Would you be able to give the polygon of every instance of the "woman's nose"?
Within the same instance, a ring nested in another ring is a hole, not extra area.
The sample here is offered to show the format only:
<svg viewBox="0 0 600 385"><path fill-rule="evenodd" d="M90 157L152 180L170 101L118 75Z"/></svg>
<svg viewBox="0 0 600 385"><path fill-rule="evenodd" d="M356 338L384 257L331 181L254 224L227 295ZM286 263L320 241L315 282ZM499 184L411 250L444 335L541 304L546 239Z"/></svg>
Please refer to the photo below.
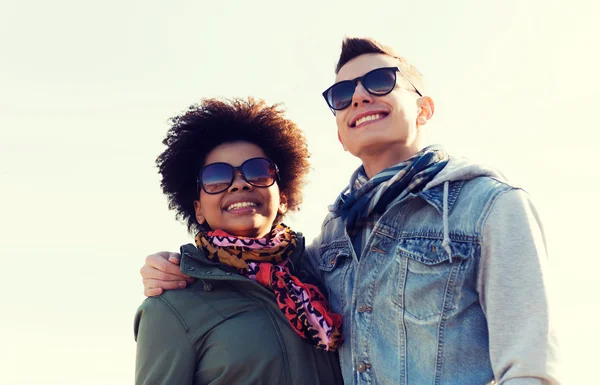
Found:
<svg viewBox="0 0 600 385"><path fill-rule="evenodd" d="M235 170L234 175L234 179L232 183L232 184L228 190L231 192L239 190L248 190L252 189L252 186L246 181L242 175L240 170Z"/></svg>

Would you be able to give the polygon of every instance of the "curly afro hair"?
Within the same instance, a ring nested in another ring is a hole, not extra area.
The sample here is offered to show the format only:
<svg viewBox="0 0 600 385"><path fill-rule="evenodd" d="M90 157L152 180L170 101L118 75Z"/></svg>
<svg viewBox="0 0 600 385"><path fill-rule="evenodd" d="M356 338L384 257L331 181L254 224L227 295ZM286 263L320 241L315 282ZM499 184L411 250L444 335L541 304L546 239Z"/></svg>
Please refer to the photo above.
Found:
<svg viewBox="0 0 600 385"><path fill-rule="evenodd" d="M198 199L197 174L203 166L207 155L216 147L224 143L243 141L255 144L261 148L269 158L277 164L280 176L279 189L287 198L288 211L297 211L302 201L302 189L310 166L308 160L309 156L305 136L295 123L285 118L283 109L278 105L269 106L262 100L236 98L232 99L218 99L210 98L193 105L184 113L171 119L171 127L162 143L168 147L155 161L162 176L161 186L168 199L169 209L176 210L177 218L187 224L188 232L193 233L205 230L196 220L193 201ZM275 219L278 224L283 217L280 213Z"/></svg>

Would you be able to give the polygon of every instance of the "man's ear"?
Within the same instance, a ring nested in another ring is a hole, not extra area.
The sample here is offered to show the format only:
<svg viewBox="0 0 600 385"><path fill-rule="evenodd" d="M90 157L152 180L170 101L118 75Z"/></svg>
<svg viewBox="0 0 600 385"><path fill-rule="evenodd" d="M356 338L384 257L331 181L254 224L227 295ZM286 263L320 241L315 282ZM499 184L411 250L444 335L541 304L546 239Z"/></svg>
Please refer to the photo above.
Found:
<svg viewBox="0 0 600 385"><path fill-rule="evenodd" d="M417 126L421 126L426 124L433 116L435 110L435 106L432 98L428 96L420 97L417 102L419 107L419 113L417 117Z"/></svg>
<svg viewBox="0 0 600 385"><path fill-rule="evenodd" d="M284 193L280 193L280 205L279 203L278 213L282 215L286 213L287 211L287 197Z"/></svg>
<svg viewBox="0 0 600 385"><path fill-rule="evenodd" d="M194 203L195 215L197 222L201 225L203 225L206 221L206 220L202 212L202 207L200 201L201 200L196 200L192 203Z"/></svg>

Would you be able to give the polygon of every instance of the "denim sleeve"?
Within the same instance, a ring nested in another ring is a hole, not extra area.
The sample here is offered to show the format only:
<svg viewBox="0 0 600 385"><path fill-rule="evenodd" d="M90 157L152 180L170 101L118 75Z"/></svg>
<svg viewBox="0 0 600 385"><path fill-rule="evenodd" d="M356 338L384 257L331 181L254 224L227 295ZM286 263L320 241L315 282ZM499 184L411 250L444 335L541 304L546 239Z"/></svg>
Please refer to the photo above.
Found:
<svg viewBox="0 0 600 385"><path fill-rule="evenodd" d="M559 384L557 339L552 317L553 305L549 293L550 281L546 245L540 219L528 195L520 189L512 189L500 195L494 203L483 225L481 255L477 285L482 307L488 322L492 368L499 384L509 385L542 384Z"/></svg>
<svg viewBox="0 0 600 385"><path fill-rule="evenodd" d="M321 272L317 267L319 256L318 237L309 245L305 247L305 240L302 236L301 240L302 244L298 253L291 257L291 272L303 282L315 285L322 290L325 288L325 283L321 276Z"/></svg>
<svg viewBox="0 0 600 385"><path fill-rule="evenodd" d="M134 328L137 345L135 372L135 385L147 385L176 384L180 385L193 384L194 378L196 354L187 336L183 326L176 316L164 302L160 296L146 299L137 311Z"/></svg>

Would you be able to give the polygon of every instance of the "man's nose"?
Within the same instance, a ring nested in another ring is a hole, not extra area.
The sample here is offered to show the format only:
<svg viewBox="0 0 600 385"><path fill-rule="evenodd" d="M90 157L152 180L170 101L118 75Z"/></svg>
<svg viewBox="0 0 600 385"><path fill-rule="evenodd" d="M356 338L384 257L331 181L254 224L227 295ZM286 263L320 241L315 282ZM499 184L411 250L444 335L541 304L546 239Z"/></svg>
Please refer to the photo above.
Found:
<svg viewBox="0 0 600 385"><path fill-rule="evenodd" d="M362 84L362 82L358 82L355 89L352 99L352 105L357 108L360 104L365 103L372 103L373 101L373 96L366 90Z"/></svg>

